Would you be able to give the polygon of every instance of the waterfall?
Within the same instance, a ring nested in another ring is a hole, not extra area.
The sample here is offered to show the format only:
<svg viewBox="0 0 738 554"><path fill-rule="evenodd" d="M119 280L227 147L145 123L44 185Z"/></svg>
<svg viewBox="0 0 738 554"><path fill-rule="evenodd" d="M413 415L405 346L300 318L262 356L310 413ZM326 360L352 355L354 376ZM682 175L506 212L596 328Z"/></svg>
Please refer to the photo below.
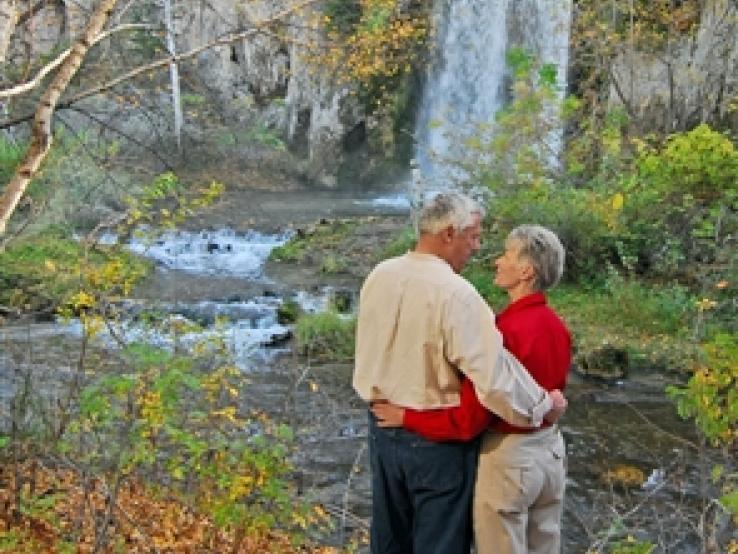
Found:
<svg viewBox="0 0 738 554"><path fill-rule="evenodd" d="M436 40L418 115L416 161L424 181L434 187L445 185L448 180L463 177L454 174L444 162L461 154L465 135L473 134L480 125L492 123L495 113L504 105L506 97L506 51L511 46L519 46L531 52L540 62L555 64L558 69L558 88L562 97L565 92L571 10L571 0L436 0L433 17ZM560 151L562 131L546 139Z"/></svg>

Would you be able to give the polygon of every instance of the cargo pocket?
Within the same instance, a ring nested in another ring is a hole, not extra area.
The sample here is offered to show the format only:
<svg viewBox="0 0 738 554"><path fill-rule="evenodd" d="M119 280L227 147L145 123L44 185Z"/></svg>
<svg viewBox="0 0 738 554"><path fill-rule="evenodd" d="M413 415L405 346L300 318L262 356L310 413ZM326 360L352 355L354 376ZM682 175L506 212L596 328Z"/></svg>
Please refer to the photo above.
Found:
<svg viewBox="0 0 738 554"><path fill-rule="evenodd" d="M489 503L492 508L500 512L511 513L518 513L526 510L528 505L528 494L526 494L526 481L529 481L532 474L532 468L528 467L507 467L497 466L495 469L493 479L488 481L489 485L485 492L489 497Z"/></svg>

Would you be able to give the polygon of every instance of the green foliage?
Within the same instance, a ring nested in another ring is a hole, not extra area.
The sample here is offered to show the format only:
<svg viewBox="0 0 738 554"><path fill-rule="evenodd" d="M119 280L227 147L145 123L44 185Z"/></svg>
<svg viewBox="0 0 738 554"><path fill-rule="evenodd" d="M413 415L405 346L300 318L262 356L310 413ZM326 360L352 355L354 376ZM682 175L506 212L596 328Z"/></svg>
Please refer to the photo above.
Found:
<svg viewBox="0 0 738 554"><path fill-rule="evenodd" d="M361 20L362 10L360 0L329 0L324 3L323 13L326 20L326 24L329 30L338 32L343 35L347 35L352 32Z"/></svg>
<svg viewBox="0 0 738 554"><path fill-rule="evenodd" d="M203 106L208 102L205 96L201 94L191 94L181 94L181 101L184 106L194 108Z"/></svg>
<svg viewBox="0 0 738 554"><path fill-rule="evenodd" d="M307 247L305 243L298 238L293 237L286 244L275 247L269 254L269 259L275 261L287 261L292 262L301 260L303 254Z"/></svg>
<svg viewBox="0 0 738 554"><path fill-rule="evenodd" d="M307 230L300 230L284 244L273 249L270 253L269 259L275 261L300 262L305 260L308 256L315 255L326 249L336 249L340 244L356 226L356 222L345 220L334 220L332 221L322 221ZM333 260L326 261L326 272L330 273L341 270L343 266L339 258L332 254Z"/></svg>
<svg viewBox="0 0 738 554"><path fill-rule="evenodd" d="M471 183L485 187L498 194L511 192L520 187L539 186L550 182L551 176L555 174L552 162L558 153L551 150L549 143L561 126L562 103L558 99L556 89L556 67L550 64L542 64L522 48L511 48L507 55L507 60L514 78L511 88L512 100L496 113L494 122L477 125L475 132L463 139L469 153L460 160L450 160L452 165L456 165Z"/></svg>
<svg viewBox="0 0 738 554"><path fill-rule="evenodd" d="M536 186L523 186L502 191L495 196L489 208L498 232L490 241L500 246L509 231L517 225L534 222L547 227L557 233L566 249L566 264L564 279L574 282L601 282L609 267L621 265L619 238L613 227L617 212L612 209L610 197L597 191L568 186L543 183Z"/></svg>
<svg viewBox="0 0 738 554"><path fill-rule="evenodd" d="M286 144L279 135L278 132L264 125L257 125L246 131L245 138L248 140L273 149L281 151L286 151Z"/></svg>
<svg viewBox="0 0 738 554"><path fill-rule="evenodd" d="M336 255L331 254L327 254L322 258L320 266L320 272L328 274L333 274L340 273L346 270L346 262Z"/></svg>
<svg viewBox="0 0 738 554"><path fill-rule="evenodd" d="M241 527L252 531L277 526L288 528L293 527L295 515L304 511L300 505L293 505L287 478L291 469L287 459L291 432L260 414L249 416L240 413L238 399L244 383L241 371L228 365L212 366L213 355L210 348L195 348L195 355L180 356L143 344L132 344L123 351L128 364L127 373L102 375L81 390L78 414L72 419L61 438L58 448L91 470L103 471L117 468L123 478L146 474L152 482L168 483L168 495L176 494L194 503L193 508L212 514L217 524ZM243 432L250 426L259 431L250 437Z"/></svg>
<svg viewBox="0 0 738 554"><path fill-rule="evenodd" d="M18 165L22 159L25 151L26 145L17 143L9 140L4 136L0 136L0 183L4 184L8 182L14 173Z"/></svg>
<svg viewBox="0 0 738 554"><path fill-rule="evenodd" d="M384 248L381 254L381 258L384 259L401 255L414 248L415 243L417 239L415 231L412 227L407 227L401 231L400 234L390 241Z"/></svg>
<svg viewBox="0 0 738 554"><path fill-rule="evenodd" d="M354 356L356 320L352 318L345 318L333 312L324 312L315 314L304 314L299 318L295 328L295 335L298 349L305 354L315 358L332 359L350 359Z"/></svg>
<svg viewBox="0 0 738 554"><path fill-rule="evenodd" d="M138 193L125 198L125 202L128 208L126 222L119 229L123 232L128 232L136 226L151 226L167 228L174 228L198 210L210 205L224 193L224 184L214 181L207 185L199 187L193 191L182 183L177 175L172 172L168 172L159 175L150 183L142 187ZM137 232L143 234L138 228Z"/></svg>
<svg viewBox="0 0 738 554"><path fill-rule="evenodd" d="M559 235L567 250L566 279L586 283L601 281L612 268L659 279L677 279L692 286L705 275L707 268L731 264L735 235L738 230L738 152L729 138L702 124L688 133L677 133L652 146L641 140L625 141L623 132L628 120L624 111L609 111L598 134L581 140L596 140L600 153L595 179L582 184L578 176L587 166L579 161L583 145L578 139L570 142L565 153L571 173L556 173L551 163L553 153L547 149L546 140L567 116L575 116L582 103L574 99L559 101L554 93L555 75L552 67L540 64L522 49L512 49L507 56L514 77L512 102L497 114L493 125L480 126L465 142L469 155L454 161L471 184L491 190L490 210L503 237L516 224L535 222L549 227Z"/></svg>
<svg viewBox="0 0 738 554"><path fill-rule="evenodd" d="M689 323L694 313L693 297L683 286L670 286L650 285L631 279L623 279L614 274L604 284L593 287L574 285L559 286L550 292L551 302L570 327L574 336L575 350L575 359L579 362L606 346L623 350L628 353L628 370L640 368L647 369L684 370L696 354L696 349L687 332Z"/></svg>
<svg viewBox="0 0 738 554"><path fill-rule="evenodd" d="M694 418L700 430L709 441L715 445L724 444L730 445L738 441L738 335L718 334L702 345L702 361L684 388L673 386L668 389L669 394L675 399L678 411L681 417Z"/></svg>
<svg viewBox="0 0 738 554"><path fill-rule="evenodd" d="M296 322L301 312L300 304L294 300L285 300L277 309L277 318L279 323L284 324L290 324Z"/></svg>
<svg viewBox="0 0 738 554"><path fill-rule="evenodd" d="M571 328L575 345L575 361L580 362L606 345L628 352L629 364L625 370L638 368L680 370L697 354L687 332L694 313L694 297L684 286L647 284L634 279L625 279L614 273L608 276L603 275L595 285L569 284L559 285L548 292L549 301ZM483 259L469 263L462 273L498 313L509 301L506 292L493 284L494 275L489 260Z"/></svg>
<svg viewBox="0 0 738 554"><path fill-rule="evenodd" d="M724 495L720 498L720 502L728 509L733 516L738 516L738 488Z"/></svg>
<svg viewBox="0 0 738 554"><path fill-rule="evenodd" d="M654 544L649 541L640 541L631 536L629 536L624 539L616 542L612 544L610 550L609 549L610 554L650 554L655 551L656 547Z"/></svg>
<svg viewBox="0 0 738 554"><path fill-rule="evenodd" d="M492 306L496 309L499 309L508 303L508 297L504 290L498 287L494 283L494 276L489 261L485 260L479 261L471 261L464 269L462 274L476 289L483 298Z"/></svg>
<svg viewBox="0 0 738 554"><path fill-rule="evenodd" d="M150 270L150 264L125 251L103 247L90 249L80 242L72 238L70 231L57 227L51 227L41 233L20 239L11 244L0 256L0 304L22 310L52 309L56 306L72 303L80 290L80 280L87 280L96 291L90 294L97 294L105 290L109 293L121 294L121 290L106 289L102 281L105 275L115 272L119 273L119 277L128 289Z"/></svg>
<svg viewBox="0 0 738 554"><path fill-rule="evenodd" d="M651 148L642 143L633 176L624 178L623 226L628 229L625 238L651 272L667 275L686 275L696 263L710 264L718 261L732 236L738 229L738 152L728 138L703 124L689 132L670 136L662 147Z"/></svg>
<svg viewBox="0 0 738 554"><path fill-rule="evenodd" d="M0 531L0 552L17 552L17 548L21 540L20 533L17 529L13 529L8 531Z"/></svg>

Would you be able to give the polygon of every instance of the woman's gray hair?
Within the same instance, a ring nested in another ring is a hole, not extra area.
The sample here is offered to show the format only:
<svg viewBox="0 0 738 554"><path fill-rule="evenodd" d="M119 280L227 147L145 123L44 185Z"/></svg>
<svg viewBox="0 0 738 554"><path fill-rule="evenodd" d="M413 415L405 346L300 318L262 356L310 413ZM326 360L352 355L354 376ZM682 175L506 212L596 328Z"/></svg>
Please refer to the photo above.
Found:
<svg viewBox="0 0 738 554"><path fill-rule="evenodd" d="M457 231L461 231L475 224L475 217L484 217L484 209L473 199L463 194L456 192L445 192L436 194L421 207L417 222L417 231L420 235L424 233L434 234L439 232L450 225Z"/></svg>
<svg viewBox="0 0 738 554"><path fill-rule="evenodd" d="M565 250L557 235L548 229L538 225L525 224L514 228L507 237L507 241L514 240L519 247L519 255L531 263L535 271L535 278L534 287L538 290L545 290L552 287L558 283L563 274L565 258Z"/></svg>

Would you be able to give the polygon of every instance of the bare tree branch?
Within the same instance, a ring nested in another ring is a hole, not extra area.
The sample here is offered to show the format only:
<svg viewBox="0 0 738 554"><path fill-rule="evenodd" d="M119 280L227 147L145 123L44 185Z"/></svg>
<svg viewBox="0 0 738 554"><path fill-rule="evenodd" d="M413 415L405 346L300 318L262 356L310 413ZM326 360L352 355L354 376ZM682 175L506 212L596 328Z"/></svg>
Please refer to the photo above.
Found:
<svg viewBox="0 0 738 554"><path fill-rule="evenodd" d="M42 68L33 79L21 84L16 85L8 89L0 90L0 100L22 94L30 91L37 87L45 76L55 69L65 61L72 51L72 47L64 51L51 62ZM157 27L147 24L125 24L114 28L100 34L90 43L90 47L115 33L127 30L144 28L149 29Z"/></svg>

